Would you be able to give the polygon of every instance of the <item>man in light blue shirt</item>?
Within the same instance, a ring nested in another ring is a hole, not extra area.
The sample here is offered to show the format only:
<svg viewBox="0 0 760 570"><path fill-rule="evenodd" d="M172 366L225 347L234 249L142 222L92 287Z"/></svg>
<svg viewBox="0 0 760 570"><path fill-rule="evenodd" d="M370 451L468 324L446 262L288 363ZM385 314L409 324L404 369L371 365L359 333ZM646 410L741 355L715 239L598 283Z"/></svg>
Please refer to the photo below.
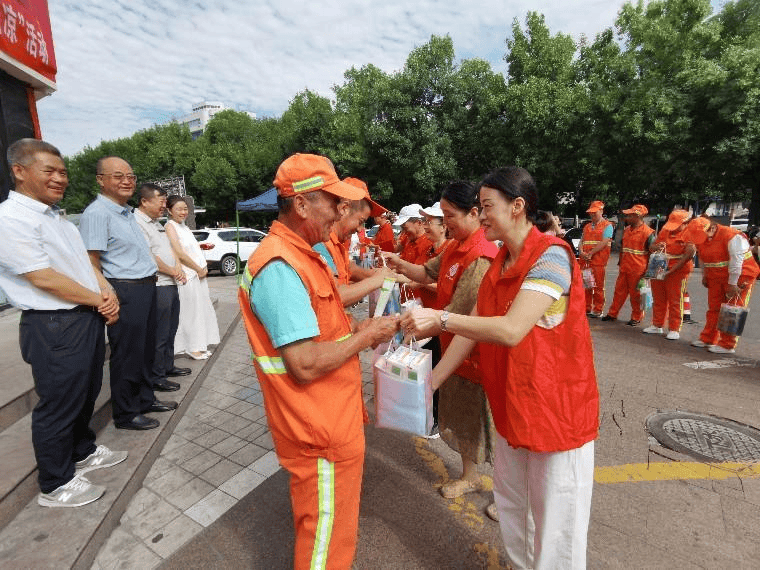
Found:
<svg viewBox="0 0 760 570"><path fill-rule="evenodd" d="M80 221L80 231L94 268L101 270L115 290L123 308L119 321L107 328L111 351L110 372L113 417L116 428L142 430L158 427L159 421L142 414L176 408L176 402L157 402L152 389L167 391L179 389L178 383L168 383L163 387L151 382L155 346L156 314L156 278L157 266L146 241L127 202L135 192L136 178L129 163L118 157L104 157L98 161L96 178L102 192L84 211Z"/></svg>

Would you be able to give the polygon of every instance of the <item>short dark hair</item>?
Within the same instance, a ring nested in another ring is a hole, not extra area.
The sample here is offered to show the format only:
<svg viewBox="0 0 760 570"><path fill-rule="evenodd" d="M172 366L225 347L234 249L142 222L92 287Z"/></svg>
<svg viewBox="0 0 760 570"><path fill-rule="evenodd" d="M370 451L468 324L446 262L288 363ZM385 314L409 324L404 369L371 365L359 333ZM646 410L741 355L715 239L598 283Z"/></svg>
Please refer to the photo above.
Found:
<svg viewBox="0 0 760 570"><path fill-rule="evenodd" d="M29 166L34 160L34 155L38 153L47 153L62 158L60 151L53 145L42 140L31 138L23 138L11 144L7 151L7 159L12 173L12 168L14 164L18 164L22 166Z"/></svg>
<svg viewBox="0 0 760 570"><path fill-rule="evenodd" d="M138 203L141 204L143 200L150 200L158 193L159 196L166 196L167 194L166 190L165 190L158 185L154 183L146 182L141 185L138 191Z"/></svg>
<svg viewBox="0 0 760 570"><path fill-rule="evenodd" d="M177 202L184 202L187 206L187 201L184 197L177 195L172 195L168 197L167 202L167 209L171 209Z"/></svg>
<svg viewBox="0 0 760 570"><path fill-rule="evenodd" d="M554 221L554 217L552 212L540 210L536 214L534 224L539 231L543 233L547 231L552 228Z"/></svg>
<svg viewBox="0 0 760 570"><path fill-rule="evenodd" d="M526 206L526 218L531 222L535 220L537 215L538 193L536 184L533 178L527 170L523 168L514 166L496 168L487 174L479 183L477 187L478 193L482 187L491 187L503 193L508 201L513 201L520 196L525 200Z"/></svg>
<svg viewBox="0 0 760 570"><path fill-rule="evenodd" d="M477 187L470 182L460 180L450 182L442 191L441 199L444 199L463 212L467 213L474 207L479 209L479 205Z"/></svg>

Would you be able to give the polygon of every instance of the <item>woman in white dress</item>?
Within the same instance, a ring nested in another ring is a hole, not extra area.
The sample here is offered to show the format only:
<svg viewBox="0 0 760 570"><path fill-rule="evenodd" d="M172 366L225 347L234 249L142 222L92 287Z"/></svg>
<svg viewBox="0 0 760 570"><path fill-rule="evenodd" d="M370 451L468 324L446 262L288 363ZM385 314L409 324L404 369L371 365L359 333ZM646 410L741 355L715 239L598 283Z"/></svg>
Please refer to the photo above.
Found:
<svg viewBox="0 0 760 570"><path fill-rule="evenodd" d="M175 354L184 353L195 359L207 359L211 354L207 349L209 345L218 345L220 338L216 315L210 299L207 278L208 271L206 260L194 235L184 222L188 214L188 208L185 199L179 196L173 195L166 200L169 220L166 224L166 233L176 254L181 261L188 283L179 287L180 307L179 325L175 339Z"/></svg>

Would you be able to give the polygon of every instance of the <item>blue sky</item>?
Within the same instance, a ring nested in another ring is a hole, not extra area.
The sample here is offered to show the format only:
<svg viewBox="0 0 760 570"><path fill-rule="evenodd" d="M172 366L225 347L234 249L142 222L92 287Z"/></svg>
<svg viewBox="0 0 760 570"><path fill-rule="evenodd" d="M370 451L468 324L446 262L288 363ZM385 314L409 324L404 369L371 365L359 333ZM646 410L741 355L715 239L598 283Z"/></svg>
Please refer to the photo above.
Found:
<svg viewBox="0 0 760 570"><path fill-rule="evenodd" d="M219 100L234 108L255 112L259 117L280 115L296 93L307 88L331 98L333 85L342 83L345 70L371 63L388 72L401 69L410 50L428 41L431 35L451 35L459 59L476 57L488 60L496 72L507 72L503 57L514 17L523 22L529 9L542 12L552 33L565 32L577 39L583 34L591 38L613 23L623 2L616 0L406 0L316 0L194 1L164 0L50 0L49 7L58 68L58 91L37 103L43 137L69 155L106 140L122 137L189 112L192 104L205 100ZM713 7L723 4L723 0L712 0Z"/></svg>

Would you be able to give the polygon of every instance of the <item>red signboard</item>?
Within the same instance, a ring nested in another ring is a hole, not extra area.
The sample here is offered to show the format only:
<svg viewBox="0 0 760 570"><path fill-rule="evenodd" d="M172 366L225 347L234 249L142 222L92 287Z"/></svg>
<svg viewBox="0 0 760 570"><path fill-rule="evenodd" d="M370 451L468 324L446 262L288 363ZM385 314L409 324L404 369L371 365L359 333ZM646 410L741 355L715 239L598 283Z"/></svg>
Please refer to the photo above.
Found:
<svg viewBox="0 0 760 570"><path fill-rule="evenodd" d="M0 0L0 50L9 56L39 73L54 83L57 69L54 55L53 44L47 1L43 0Z"/></svg>

